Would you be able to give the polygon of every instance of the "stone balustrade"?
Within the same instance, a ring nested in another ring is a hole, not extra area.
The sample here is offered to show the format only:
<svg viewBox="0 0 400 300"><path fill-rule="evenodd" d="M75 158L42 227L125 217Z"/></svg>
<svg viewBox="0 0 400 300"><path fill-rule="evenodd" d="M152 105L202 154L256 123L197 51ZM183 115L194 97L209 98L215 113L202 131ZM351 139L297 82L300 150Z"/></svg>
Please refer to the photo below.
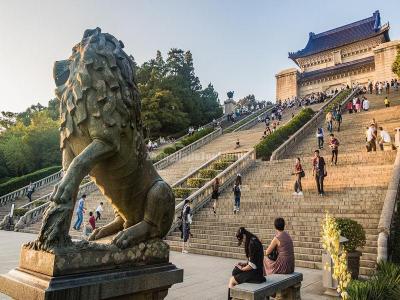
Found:
<svg viewBox="0 0 400 300"><path fill-rule="evenodd" d="M387 261L389 254L389 243L392 232L393 219L396 209L397 203L400 197L400 150L397 150L396 160L393 166L392 178L391 178L386 194L383 207L382 209L378 226L379 231L377 245L377 261Z"/></svg>
<svg viewBox="0 0 400 300"><path fill-rule="evenodd" d="M16 198L21 197L27 194L27 192L29 185L28 185L19 189L7 194L0 197L0 206L3 206L15 200ZM55 181L60 179L62 175L62 171L60 169L60 171L48 176L33 183L35 189L46 185L54 182Z"/></svg>
<svg viewBox="0 0 400 300"><path fill-rule="evenodd" d="M218 137L222 135L222 130L221 128L217 128L217 129L205 136L194 142L175 152L161 160L155 163L154 165L157 170L160 170L165 168L184 157L188 155L195 150L196 150L201 147Z"/></svg>
<svg viewBox="0 0 400 300"><path fill-rule="evenodd" d="M49 200L51 193L40 198L29 204L33 204L36 201L48 201L37 207L24 205L20 208L28 208L29 210L20 218L15 226L14 231L18 231L31 224L39 220L43 215L50 203ZM80 186L78 194L78 199L81 195L96 191L97 187L93 181L92 181Z"/></svg>
<svg viewBox="0 0 400 300"><path fill-rule="evenodd" d="M301 141L309 134L311 130L315 129L325 118L325 114L324 109L334 101L340 94L339 92L322 106L319 111L319 112L315 114L311 120L310 120L278 148L273 152L270 158L270 161L276 160L284 158L285 154L294 147L297 143ZM351 92L349 96L344 99L341 104L342 106L355 95L359 91L356 89Z"/></svg>
<svg viewBox="0 0 400 300"><path fill-rule="evenodd" d="M236 131L246 130L251 128L259 123L259 118L264 119L267 115L269 113L273 110L276 105L271 106L273 107L269 107L265 109L265 111L253 118L247 122L240 126L231 132L238 132Z"/></svg>
<svg viewBox="0 0 400 300"><path fill-rule="evenodd" d="M241 157L217 176L220 180L220 184L219 191L221 192L227 188L235 179L238 173L242 174L254 163L255 159L255 150L253 149L248 152ZM186 200L189 200L191 203L192 212L194 213L200 209L211 199L213 179L189 196ZM175 215L173 223L170 230L168 234L175 230L179 226L181 221L180 218L184 202L180 202L175 208Z"/></svg>

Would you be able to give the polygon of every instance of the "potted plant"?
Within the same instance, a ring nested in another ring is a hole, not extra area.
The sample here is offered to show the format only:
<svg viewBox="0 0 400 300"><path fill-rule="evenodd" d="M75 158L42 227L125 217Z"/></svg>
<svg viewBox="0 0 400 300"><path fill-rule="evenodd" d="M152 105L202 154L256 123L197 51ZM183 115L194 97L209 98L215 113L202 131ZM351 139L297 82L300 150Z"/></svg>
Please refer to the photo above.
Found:
<svg viewBox="0 0 400 300"><path fill-rule="evenodd" d="M356 249L362 249L365 246L366 240L365 230L363 228L360 224L353 220L348 218L336 218L336 222L340 231L341 236L347 237L348 241L342 245L347 252L347 265L353 279L357 279L359 275L360 259L362 253Z"/></svg>

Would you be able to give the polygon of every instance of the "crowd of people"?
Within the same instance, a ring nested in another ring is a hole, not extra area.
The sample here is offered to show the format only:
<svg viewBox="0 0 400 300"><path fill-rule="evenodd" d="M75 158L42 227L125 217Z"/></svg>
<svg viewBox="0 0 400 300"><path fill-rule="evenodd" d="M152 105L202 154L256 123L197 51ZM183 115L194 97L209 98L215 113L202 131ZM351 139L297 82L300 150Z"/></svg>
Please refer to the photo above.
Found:
<svg viewBox="0 0 400 300"><path fill-rule="evenodd" d="M297 107L303 107L319 103L322 103L327 99L338 93L338 89L336 89L326 92L322 92L312 93L303 97L301 97L293 96L293 97L278 101L281 105L288 108Z"/></svg>

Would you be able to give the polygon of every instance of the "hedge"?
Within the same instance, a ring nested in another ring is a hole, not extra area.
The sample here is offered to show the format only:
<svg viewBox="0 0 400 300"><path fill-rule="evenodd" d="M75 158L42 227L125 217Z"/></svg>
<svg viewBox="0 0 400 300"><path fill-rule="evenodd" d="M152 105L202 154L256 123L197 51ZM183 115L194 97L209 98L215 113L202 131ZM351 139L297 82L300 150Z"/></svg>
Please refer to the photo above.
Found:
<svg viewBox="0 0 400 300"><path fill-rule="evenodd" d="M192 188L200 188L209 181L208 179L200 178L189 178L187 181L187 185Z"/></svg>
<svg viewBox="0 0 400 300"><path fill-rule="evenodd" d="M13 214L13 216L20 217L22 217L26 212L27 214L28 210L27 208L16 208L18 209L14 209Z"/></svg>
<svg viewBox="0 0 400 300"><path fill-rule="evenodd" d="M274 151L282 144L292 135L297 131L310 120L313 116L315 112L310 108L304 109L286 124L276 130L265 138L255 146L256 153L256 157L264 160L268 160Z"/></svg>
<svg viewBox="0 0 400 300"><path fill-rule="evenodd" d="M352 91L351 89L348 89L341 91L337 97L324 109L325 114L326 113L333 110L334 109L340 104L349 96Z"/></svg>
<svg viewBox="0 0 400 300"><path fill-rule="evenodd" d="M7 183L0 184L0 196L7 194L23 187L27 185L29 185L30 182L34 182L51 175L61 170L61 166L53 166L47 168L41 169L32 173L27 174L19 177L16 177L6 182Z"/></svg>
<svg viewBox="0 0 400 300"><path fill-rule="evenodd" d="M191 194L193 190L188 188L173 188L173 192L175 197L178 198L186 198Z"/></svg>
<svg viewBox="0 0 400 300"><path fill-rule="evenodd" d="M199 131L197 131L193 134L182 139L178 142L174 143L174 144L163 149L163 151L157 155L153 160L152 158L152 162L155 163L172 154L186 146L213 132L215 130L212 128L206 128Z"/></svg>
<svg viewBox="0 0 400 300"><path fill-rule="evenodd" d="M218 171L213 169L201 169L199 172L199 176L202 178L206 178L210 179L215 177L218 173Z"/></svg>
<svg viewBox="0 0 400 300"><path fill-rule="evenodd" d="M223 170L225 169L233 163L230 161L220 160L212 164L212 168L215 170Z"/></svg>

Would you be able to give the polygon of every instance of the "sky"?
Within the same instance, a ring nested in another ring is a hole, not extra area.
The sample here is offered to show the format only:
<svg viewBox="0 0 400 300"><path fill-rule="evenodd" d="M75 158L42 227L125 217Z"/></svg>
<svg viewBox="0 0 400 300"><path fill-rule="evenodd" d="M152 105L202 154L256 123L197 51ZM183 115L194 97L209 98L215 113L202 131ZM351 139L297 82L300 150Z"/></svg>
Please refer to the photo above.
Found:
<svg viewBox="0 0 400 300"><path fill-rule="evenodd" d="M68 58L74 45L80 41L85 29L99 27L124 42L126 52L133 55L137 63L141 64L155 56L157 49L165 56L170 48L179 48L192 51L195 70L204 87L211 82L219 94L221 102L226 99L226 92L234 90L236 99L253 93L258 100L275 100L275 74L281 70L296 66L287 57L289 51L298 51L306 46L309 31L318 33L371 16L374 11L380 9L382 23L391 22L390 36L392 40L400 38L399 0L374 1L368 0L305 1L291 0L272 1L242 0L138 0L124 1L80 0L58 1L54 0L40 1L0 0L0 110L20 112L36 102L46 105L49 99L54 98L54 85L52 74L54 61Z"/></svg>

